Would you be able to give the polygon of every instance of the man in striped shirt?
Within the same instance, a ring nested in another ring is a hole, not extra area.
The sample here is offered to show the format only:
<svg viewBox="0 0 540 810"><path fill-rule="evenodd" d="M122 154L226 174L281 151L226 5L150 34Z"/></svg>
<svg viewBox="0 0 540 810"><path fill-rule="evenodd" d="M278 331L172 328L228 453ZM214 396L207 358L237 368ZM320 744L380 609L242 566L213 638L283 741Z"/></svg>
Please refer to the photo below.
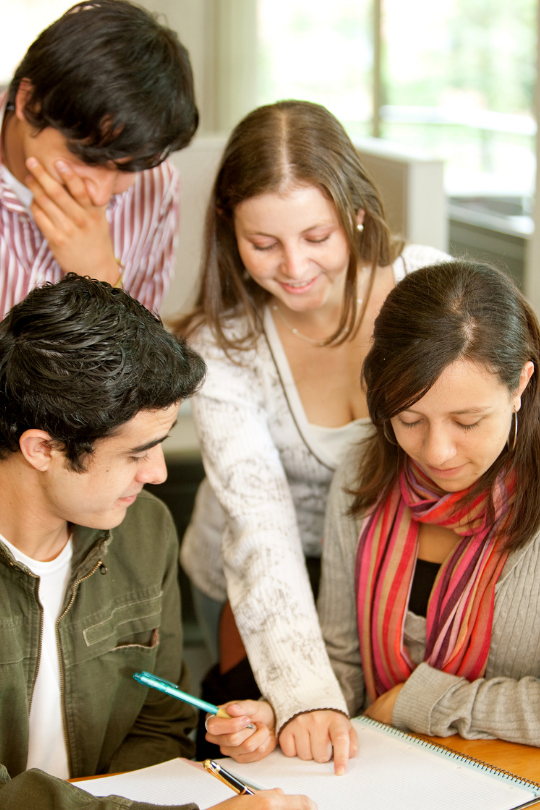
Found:
<svg viewBox="0 0 540 810"><path fill-rule="evenodd" d="M69 271L123 286L151 311L159 308L174 266L174 251L178 220L178 175L166 156L188 144L197 127L198 115L194 98L193 78L188 54L173 32L156 21L151 14L125 0L91 0L75 5L37 38L20 64L6 94L0 97L0 319L33 288L47 281L56 282Z"/></svg>

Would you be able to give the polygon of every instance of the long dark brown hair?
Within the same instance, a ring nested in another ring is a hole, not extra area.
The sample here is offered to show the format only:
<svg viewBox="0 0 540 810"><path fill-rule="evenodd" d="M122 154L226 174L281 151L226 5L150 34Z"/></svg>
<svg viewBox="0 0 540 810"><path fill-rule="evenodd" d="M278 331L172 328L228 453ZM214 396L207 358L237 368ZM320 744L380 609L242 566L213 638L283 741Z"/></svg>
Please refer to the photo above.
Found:
<svg viewBox="0 0 540 810"><path fill-rule="evenodd" d="M488 265L466 261L456 261L421 269L408 276L390 292L376 320L372 347L364 362L362 375L370 416L376 428L375 435L364 443L359 480L351 513L360 515L388 496L407 456L395 441L390 419L409 408L426 394L449 365L458 360L468 360L480 364L496 375L509 392L514 392L518 386L522 369L527 361L533 361L534 372L522 396L517 439L513 447L513 437L492 465L478 480L464 502L472 501L479 493L492 490L496 477L504 470L515 470L517 482L515 508L507 530L507 545L514 547L522 545L536 533L540 526L540 499L538 491L540 476L540 382L539 378L540 328L533 310L513 282L502 272ZM488 498L488 519L494 515L494 502Z"/></svg>
<svg viewBox="0 0 540 810"><path fill-rule="evenodd" d="M262 332L262 309L270 294L247 276L238 250L234 227L234 210L239 203L263 193L276 192L297 184L308 184L316 187L334 204L349 247L349 258L341 319L335 333L328 338L326 344L339 344L355 333L359 321L357 310L357 270L359 258L371 264L372 271L367 299L372 286L376 267L391 264L401 252L402 242L393 239L386 222L382 203L378 193L363 167L353 144L337 119L324 106L304 101L289 100L261 107L253 111L237 125L226 146L214 185L206 216L203 264L199 291L193 311L177 320L173 327L186 336L202 323L208 323L222 349L247 348ZM224 333L227 316L247 316L246 332L236 340ZM363 233L356 230L358 209L365 210Z"/></svg>

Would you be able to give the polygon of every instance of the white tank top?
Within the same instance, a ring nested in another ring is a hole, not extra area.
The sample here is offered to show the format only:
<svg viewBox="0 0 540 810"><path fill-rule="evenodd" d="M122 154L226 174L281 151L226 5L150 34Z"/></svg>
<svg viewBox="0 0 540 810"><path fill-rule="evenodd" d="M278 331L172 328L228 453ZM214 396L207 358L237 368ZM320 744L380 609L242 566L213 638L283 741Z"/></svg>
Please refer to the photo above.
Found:
<svg viewBox="0 0 540 810"><path fill-rule="evenodd" d="M353 444L369 437L373 432L373 427L369 417L358 419L337 428L331 428L312 424L308 422L290 367L288 360L282 345L269 308L264 311L264 328L295 422L304 441L316 457L329 468L335 470L343 458L348 448ZM393 271L396 284L406 276L406 268L401 256L393 263Z"/></svg>

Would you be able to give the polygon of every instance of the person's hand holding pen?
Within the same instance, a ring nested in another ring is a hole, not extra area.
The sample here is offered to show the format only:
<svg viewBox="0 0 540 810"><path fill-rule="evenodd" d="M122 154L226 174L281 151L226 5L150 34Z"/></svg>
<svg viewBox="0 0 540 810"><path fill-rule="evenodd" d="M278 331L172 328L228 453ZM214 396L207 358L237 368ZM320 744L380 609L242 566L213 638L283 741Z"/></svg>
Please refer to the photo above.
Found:
<svg viewBox="0 0 540 810"><path fill-rule="evenodd" d="M337 775L345 774L348 760L358 753L357 735L349 720L339 712L327 710L320 710L297 715L282 731L279 741L281 749L286 756L297 756L303 760L314 760L318 762L327 762L334 756L334 770ZM240 762L250 762L262 759L276 747L275 722L273 710L267 702L247 700L233 702L224 706L231 719L212 717L207 718L207 740L220 746L221 752ZM248 719L256 728L255 733L247 728Z"/></svg>
<svg viewBox="0 0 540 810"><path fill-rule="evenodd" d="M234 797L211 808L211 810L317 810L317 805L306 796L298 795L286 795L279 789L259 791L254 795L238 796Z"/></svg>
<svg viewBox="0 0 540 810"><path fill-rule="evenodd" d="M239 810L240 806L239 802L243 800L242 808L249 810L317 810L317 805L306 796L298 795L286 795L279 789L260 791L255 791L255 787L250 787L242 782L233 774L214 761L205 759L204 766L205 770L232 789L235 793L240 794L237 799L227 801L216 806L210 810L224 810L229 807L233 810Z"/></svg>
<svg viewBox="0 0 540 810"><path fill-rule="evenodd" d="M230 716L230 720L216 716L208 716L206 722L207 733L206 738L209 742L219 745L222 753L233 758L239 762L251 762L261 760L276 748L277 742L275 732L275 719L271 705L264 701L243 700L224 704L223 707ZM255 731L248 727L248 723L255 727Z"/></svg>

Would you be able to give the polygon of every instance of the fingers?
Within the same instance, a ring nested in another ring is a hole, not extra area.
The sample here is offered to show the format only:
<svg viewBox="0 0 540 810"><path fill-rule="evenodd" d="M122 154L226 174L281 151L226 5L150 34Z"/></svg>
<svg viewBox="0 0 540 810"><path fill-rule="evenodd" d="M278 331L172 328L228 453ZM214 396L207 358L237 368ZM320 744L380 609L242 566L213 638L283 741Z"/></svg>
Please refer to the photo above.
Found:
<svg viewBox="0 0 540 810"><path fill-rule="evenodd" d="M206 737L208 741L218 745L222 753L240 762L247 762L256 761L263 758L275 748L277 744L275 733L273 711L269 704L263 701L255 701L248 700L229 703L223 707L231 718L208 717L206 723L207 732Z"/></svg>
<svg viewBox="0 0 540 810"><path fill-rule="evenodd" d="M206 739L210 742L219 745L221 751L224 755L229 756L240 762L250 762L262 759L276 747L277 743L274 731L261 723L252 723L256 728L247 728L250 718L244 716L228 720L217 718L208 719Z"/></svg>
<svg viewBox="0 0 540 810"><path fill-rule="evenodd" d="M62 165L62 171L58 171L60 180L52 176L36 159L31 157L27 160L26 165L31 174L26 178L26 183L34 195L34 202L50 220L54 226L65 228L66 222L72 221L80 228L84 223L84 209L89 208L92 204L83 180L76 175L66 162L59 161L54 165L59 169Z"/></svg>
<svg viewBox="0 0 540 810"><path fill-rule="evenodd" d="M329 735L333 749L334 759L334 771L336 775L345 775L349 758L358 754L358 742L356 732L347 719L343 715L341 718L329 726Z"/></svg>
<svg viewBox="0 0 540 810"><path fill-rule="evenodd" d="M275 724L275 718L272 708L268 702L264 701L245 700L243 701L235 701L224 705L223 707L231 717L236 717L241 715L245 715L251 718L256 722L262 723L269 728L273 728Z"/></svg>
<svg viewBox="0 0 540 810"><path fill-rule="evenodd" d="M211 810L317 810L317 805L306 796L296 795L286 795L279 789L258 792L253 796L240 796L233 798L214 806Z"/></svg>
<svg viewBox="0 0 540 810"><path fill-rule="evenodd" d="M55 166L60 175L72 198L76 200L82 207L88 207L94 205L89 193L86 185L82 178L75 173L69 163L62 160L55 161Z"/></svg>
<svg viewBox="0 0 540 810"><path fill-rule="evenodd" d="M110 228L106 214L106 206L93 205L83 178L77 176L73 167L66 160L56 161L57 176L53 176L33 157L29 157L25 164L31 173L25 181L33 194L31 211L37 226L43 234L54 257L64 272L74 272L80 275L88 275L116 284L119 276L118 263L114 255ZM105 198L108 194L108 187L105 187Z"/></svg>
<svg viewBox="0 0 540 810"><path fill-rule="evenodd" d="M305 761L314 759L318 762L328 762L332 756L332 745L326 728L320 727L314 723L292 722L285 727L280 736L279 743L284 754L289 757L296 756ZM294 719L300 721L300 718Z"/></svg>
<svg viewBox="0 0 540 810"><path fill-rule="evenodd" d="M318 762L328 762L334 755L334 769L336 774L341 775L346 772L347 763L349 758L356 755L358 751L357 736L348 719L340 713L327 710L321 710L300 715L290 722L281 733L279 743L284 754L288 756L297 756L304 760L314 759Z"/></svg>
<svg viewBox="0 0 540 810"><path fill-rule="evenodd" d="M275 735L270 733L267 728L263 727L254 732L250 732L247 737L233 735L222 741L218 741L221 751L224 755L229 756L239 762L253 762L258 761L264 758L276 748L277 742Z"/></svg>
<svg viewBox="0 0 540 810"><path fill-rule="evenodd" d="M251 719L247 716L242 715L228 719L222 718L215 716L208 716L206 721L207 739L212 742L217 742L214 739L210 740L210 737L222 737L241 736L245 730L244 738L248 736L252 733L252 729L248 729L248 726L252 724Z"/></svg>
<svg viewBox="0 0 540 810"><path fill-rule="evenodd" d="M280 789L275 789L257 793L255 797L251 797L251 800L257 798L261 804L254 804L246 805L246 810L286 810L317 810L317 805L305 795L285 795Z"/></svg>

